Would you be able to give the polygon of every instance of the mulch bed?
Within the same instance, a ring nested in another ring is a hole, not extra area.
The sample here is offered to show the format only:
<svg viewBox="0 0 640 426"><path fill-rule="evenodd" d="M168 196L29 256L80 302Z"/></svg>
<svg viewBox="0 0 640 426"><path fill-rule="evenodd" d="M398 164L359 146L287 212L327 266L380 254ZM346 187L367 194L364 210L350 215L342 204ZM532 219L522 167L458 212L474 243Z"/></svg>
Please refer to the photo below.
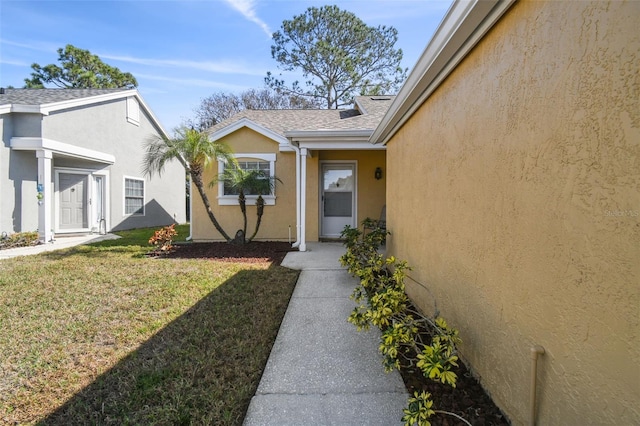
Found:
<svg viewBox="0 0 640 426"><path fill-rule="evenodd" d="M418 369L412 369L405 365L400 372L410 394L416 391L424 390L430 393L434 402L433 409L452 412L464 418L475 426L485 425L498 426L508 426L510 423L461 361L460 368L455 372L458 376L456 388L425 378ZM212 243L196 243L176 244L167 257L176 258L213 259L232 262L260 263L269 262L279 266L288 252L295 251L288 242L254 242L244 245L240 245L221 242ZM452 416L437 414L430 418L431 424L435 426L457 426L466 424Z"/></svg>
<svg viewBox="0 0 640 426"><path fill-rule="evenodd" d="M400 373L411 396L414 391L425 391L430 393L433 404L432 409L454 413L462 417L474 426L506 426L510 425L508 420L487 394L463 363L459 360L459 368L454 371L457 376L456 388L425 378L419 369L411 368L406 365L402 366ZM429 419L432 426L457 426L466 424L453 416L437 413Z"/></svg>
<svg viewBox="0 0 640 426"><path fill-rule="evenodd" d="M246 263L261 263L270 262L276 265L280 265L287 253L293 251L298 251L297 249L293 249L289 243L285 242L269 242L255 241L248 244L242 245L223 242L175 244L172 252L166 256L170 258L214 259L224 261Z"/></svg>

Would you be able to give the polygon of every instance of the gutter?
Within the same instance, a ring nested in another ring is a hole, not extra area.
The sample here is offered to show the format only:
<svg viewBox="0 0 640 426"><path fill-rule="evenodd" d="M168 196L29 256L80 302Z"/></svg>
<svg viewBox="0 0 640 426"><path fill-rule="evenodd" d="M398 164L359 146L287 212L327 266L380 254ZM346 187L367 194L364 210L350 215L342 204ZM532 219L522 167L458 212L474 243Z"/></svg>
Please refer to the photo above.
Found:
<svg viewBox="0 0 640 426"><path fill-rule="evenodd" d="M502 16L517 0L480 0L466 1L456 0L449 9L412 71L377 128L374 131L369 140L373 144L386 144L394 135L435 91L457 66Z"/></svg>

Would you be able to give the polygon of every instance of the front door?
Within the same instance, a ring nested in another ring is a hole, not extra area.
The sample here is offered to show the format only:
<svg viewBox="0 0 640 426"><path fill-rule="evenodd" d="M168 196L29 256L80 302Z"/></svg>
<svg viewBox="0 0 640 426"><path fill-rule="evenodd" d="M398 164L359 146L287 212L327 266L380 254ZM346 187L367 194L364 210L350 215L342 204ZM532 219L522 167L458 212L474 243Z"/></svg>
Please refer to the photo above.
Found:
<svg viewBox="0 0 640 426"><path fill-rule="evenodd" d="M338 238L346 225L355 227L355 195L356 191L355 164L351 163L322 163L321 201L321 237Z"/></svg>
<svg viewBox="0 0 640 426"><path fill-rule="evenodd" d="M84 174L64 173L59 173L58 177L59 191L59 229L64 231L77 230L84 230L88 228L88 212L87 205L88 175Z"/></svg>

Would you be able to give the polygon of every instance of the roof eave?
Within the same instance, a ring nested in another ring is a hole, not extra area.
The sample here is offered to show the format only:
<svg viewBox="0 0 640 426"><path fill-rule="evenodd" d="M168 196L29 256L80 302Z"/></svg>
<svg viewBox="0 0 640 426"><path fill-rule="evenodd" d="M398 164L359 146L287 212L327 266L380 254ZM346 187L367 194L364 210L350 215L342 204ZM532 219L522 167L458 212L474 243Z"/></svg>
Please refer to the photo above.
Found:
<svg viewBox="0 0 640 426"><path fill-rule="evenodd" d="M242 128L248 128L264 136L277 142L281 145L289 144L287 138L276 132L268 128L257 123L249 118L244 117L210 134L210 138L212 141L216 141Z"/></svg>
<svg viewBox="0 0 640 426"><path fill-rule="evenodd" d="M101 102L134 96L141 100L138 91L135 89L129 89L110 93L104 94L56 102L42 104L39 106L41 114L48 115L50 112L65 109L89 105Z"/></svg>
<svg viewBox="0 0 640 426"><path fill-rule="evenodd" d="M169 135L151 109L141 96L137 89L128 89L120 91L93 96L56 102L46 103L37 105L31 104L21 104L17 103L4 105L0 106L0 113L32 113L46 115L59 110L80 107L108 101L131 97L135 97L148 115L153 123L157 128L165 137L169 137Z"/></svg>
<svg viewBox="0 0 640 426"><path fill-rule="evenodd" d="M370 129L363 129L349 130L320 129L316 130L294 130L285 132L285 137L293 141L306 140L308 141L313 140L343 140L360 141L358 140L368 141L373 131Z"/></svg>
<svg viewBox="0 0 640 426"><path fill-rule="evenodd" d="M290 141L300 147L315 150L358 150L385 149L384 146L370 144L369 139L373 130L320 130L292 131L286 132L285 135Z"/></svg>
<svg viewBox="0 0 640 426"><path fill-rule="evenodd" d="M386 144L411 116L431 95L444 80L511 6L516 0L476 0L468 1L456 0L449 9L418 61L378 126L372 133L369 141L374 144Z"/></svg>

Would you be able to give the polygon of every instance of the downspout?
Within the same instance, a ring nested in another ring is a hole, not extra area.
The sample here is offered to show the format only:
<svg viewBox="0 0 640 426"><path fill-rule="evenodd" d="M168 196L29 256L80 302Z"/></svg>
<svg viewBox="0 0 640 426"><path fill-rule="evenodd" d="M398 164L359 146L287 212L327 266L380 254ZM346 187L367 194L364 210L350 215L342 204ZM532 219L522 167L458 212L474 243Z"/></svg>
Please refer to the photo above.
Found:
<svg viewBox="0 0 640 426"><path fill-rule="evenodd" d="M300 245L300 226L301 210L300 208L301 204L300 195L301 191L300 176L300 149L294 144L290 142L290 146L294 149L296 158L295 162L296 176L296 241L292 245L293 248L298 248Z"/></svg>
<svg viewBox="0 0 640 426"><path fill-rule="evenodd" d="M537 362L539 355L543 355L545 353L545 349L541 345L536 345L531 348L531 367L530 390L530 411L529 426L536 426L536 398L537 388L536 384L537 380Z"/></svg>

